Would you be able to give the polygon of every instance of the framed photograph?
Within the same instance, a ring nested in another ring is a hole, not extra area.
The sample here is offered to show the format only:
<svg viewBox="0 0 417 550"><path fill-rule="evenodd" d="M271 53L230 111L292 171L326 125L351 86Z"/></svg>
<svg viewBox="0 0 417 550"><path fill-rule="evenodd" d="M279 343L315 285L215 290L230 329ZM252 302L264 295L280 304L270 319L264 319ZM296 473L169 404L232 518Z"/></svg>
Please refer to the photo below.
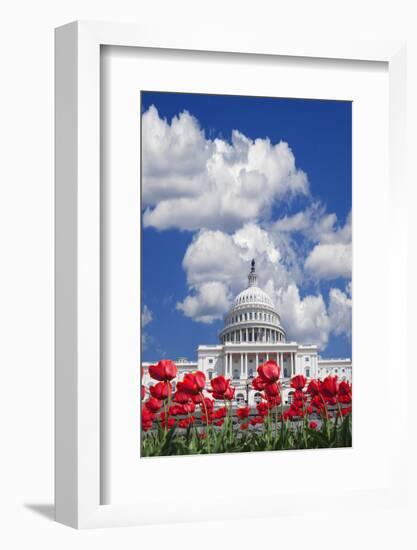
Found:
<svg viewBox="0 0 417 550"><path fill-rule="evenodd" d="M398 285L406 286L406 251L401 246L407 231L404 202L405 45L388 41L290 44L270 36L219 35L213 38L207 30L181 35L172 31L117 24L76 22L56 30L56 519L75 528L284 514L298 502L314 500L316 510L332 505L347 510L401 503L406 489L403 448L405 409L381 421L377 408L390 397L394 364L397 398L405 402L405 346L398 345L404 340L405 299L398 295ZM396 432L396 443L387 445L387 433Z"/></svg>

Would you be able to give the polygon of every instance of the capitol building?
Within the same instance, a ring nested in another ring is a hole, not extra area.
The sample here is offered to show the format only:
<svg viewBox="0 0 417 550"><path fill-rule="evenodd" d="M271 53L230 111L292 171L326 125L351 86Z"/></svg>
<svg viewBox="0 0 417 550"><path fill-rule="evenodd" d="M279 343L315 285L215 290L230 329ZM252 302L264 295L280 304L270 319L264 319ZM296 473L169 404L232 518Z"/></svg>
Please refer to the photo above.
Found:
<svg viewBox="0 0 417 550"><path fill-rule="evenodd" d="M199 370L205 372L208 381L216 376L221 375L231 379L235 389L235 405L246 404L253 406L261 399L259 392L251 387L251 381L257 374L258 366L268 360L275 360L281 367L281 379L284 403L290 403L292 390L289 384L290 378L297 374L303 374L307 379L316 378L323 378L329 375L337 375L340 380L352 380L352 359L324 359L319 356L317 344L302 344L287 340L285 328L282 324L280 315L271 298L258 286L254 260L252 260L248 280L248 286L236 296L229 312L225 317L224 327L219 334L219 343L212 345L199 345L197 352L197 361L189 361L184 358L175 361L181 378L184 373ZM148 386L151 381L146 369L151 363L142 363L143 371L143 383Z"/></svg>

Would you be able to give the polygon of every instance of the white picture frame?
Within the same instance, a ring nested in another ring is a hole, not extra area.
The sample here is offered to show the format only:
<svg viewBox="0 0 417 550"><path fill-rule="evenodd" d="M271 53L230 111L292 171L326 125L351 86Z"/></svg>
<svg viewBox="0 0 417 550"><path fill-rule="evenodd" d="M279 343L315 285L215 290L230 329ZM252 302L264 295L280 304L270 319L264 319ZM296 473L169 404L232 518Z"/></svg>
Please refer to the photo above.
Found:
<svg viewBox="0 0 417 550"><path fill-rule="evenodd" d="M100 49L103 45L246 54L386 62L389 70L390 184L394 198L390 228L392 239L389 250L394 251L394 242L406 243L404 154L406 149L405 138L405 43L381 40L327 42L323 39L288 42L271 35L261 33L251 37L237 31L232 34L220 31L214 37L210 29L195 29L185 35L168 28L106 23L75 22L56 29L56 227L55 231L56 263L56 471L56 490L55 501L57 521L78 528L129 525L161 520L158 510L145 512L133 504L101 505L100 444L100 202ZM391 472L385 491L364 491L348 498L352 507L392 501L403 498L406 482L400 472ZM406 265L406 247L395 245L395 270L405 281ZM405 318L405 297L389 305L389 313L399 318ZM168 505L163 520L168 521L177 519ZM397 390L400 395L407 393L399 381ZM294 495L295 503L301 495ZM281 513L278 506L273 513ZM212 520L217 517L213 509Z"/></svg>

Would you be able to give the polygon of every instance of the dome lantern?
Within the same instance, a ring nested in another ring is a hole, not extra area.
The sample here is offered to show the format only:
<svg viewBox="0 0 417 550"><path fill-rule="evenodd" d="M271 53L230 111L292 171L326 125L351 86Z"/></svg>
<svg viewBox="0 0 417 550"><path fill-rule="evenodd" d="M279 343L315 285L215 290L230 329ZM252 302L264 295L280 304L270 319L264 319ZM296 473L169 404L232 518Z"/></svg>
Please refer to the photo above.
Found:
<svg viewBox="0 0 417 550"><path fill-rule="evenodd" d="M255 269L255 261L256 260L252 259L251 264L251 270L249 274L248 275L248 280L249 284L248 285L249 287L253 286L257 286L257 277Z"/></svg>

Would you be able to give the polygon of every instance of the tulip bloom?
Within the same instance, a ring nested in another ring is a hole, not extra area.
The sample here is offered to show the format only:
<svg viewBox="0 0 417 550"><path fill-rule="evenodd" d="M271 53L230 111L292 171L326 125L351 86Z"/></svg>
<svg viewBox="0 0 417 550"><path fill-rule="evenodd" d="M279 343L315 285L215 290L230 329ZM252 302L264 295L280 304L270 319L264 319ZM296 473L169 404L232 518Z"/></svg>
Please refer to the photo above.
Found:
<svg viewBox="0 0 417 550"><path fill-rule="evenodd" d="M142 408L141 415L142 421L153 421L154 417L155 419L155 414L145 406L143 407Z"/></svg>
<svg viewBox="0 0 417 550"><path fill-rule="evenodd" d="M297 390L301 390L305 387L307 380L305 376L301 375L297 375L292 378L290 383L291 387Z"/></svg>
<svg viewBox="0 0 417 550"><path fill-rule="evenodd" d="M182 381L177 383L177 387L178 391L186 393L190 395L197 395L202 392L205 386L205 382L206 378L204 373L200 371L197 371L193 373L186 373Z"/></svg>
<svg viewBox="0 0 417 550"><path fill-rule="evenodd" d="M229 386L229 387L225 393L224 396L225 399L231 401L234 397L235 392L235 388L231 386Z"/></svg>
<svg viewBox="0 0 417 550"><path fill-rule="evenodd" d="M257 408L258 414L261 416L267 416L268 414L269 408L267 403L266 402L262 402L258 404L256 408Z"/></svg>
<svg viewBox="0 0 417 550"><path fill-rule="evenodd" d="M252 387L256 390L261 391L263 390L265 386L265 382L263 380L260 376L256 377L252 380Z"/></svg>
<svg viewBox="0 0 417 550"><path fill-rule="evenodd" d="M272 396L267 395L268 405L269 408L272 408L280 405L281 403L281 397L279 393L276 395L270 395Z"/></svg>
<svg viewBox="0 0 417 550"><path fill-rule="evenodd" d="M323 396L326 400L332 400L336 398L338 390L337 376L328 376L320 383L320 391Z"/></svg>
<svg viewBox="0 0 417 550"><path fill-rule="evenodd" d="M250 413L250 408L248 406L241 408L237 409L236 414L238 418L243 419L248 417Z"/></svg>
<svg viewBox="0 0 417 550"><path fill-rule="evenodd" d="M320 392L320 381L318 380L311 380L308 385L307 392L308 393L312 396L315 396L319 394Z"/></svg>
<svg viewBox="0 0 417 550"><path fill-rule="evenodd" d="M173 401L177 403L184 404L188 403L190 399L190 395L184 392L176 391L174 394Z"/></svg>
<svg viewBox="0 0 417 550"><path fill-rule="evenodd" d="M248 429L249 425L249 422L245 422L247 423L242 423L240 427L241 430L245 430Z"/></svg>
<svg viewBox="0 0 417 550"><path fill-rule="evenodd" d="M218 409L214 412L214 417L218 419L223 418L227 415L227 409L226 407L222 407Z"/></svg>
<svg viewBox="0 0 417 550"><path fill-rule="evenodd" d="M158 362L158 364L149 366L149 373L152 378L158 381L169 381L175 378L177 374L177 367L172 361L168 360L162 360Z"/></svg>
<svg viewBox="0 0 417 550"><path fill-rule="evenodd" d="M352 401L352 389L350 383L346 381L341 381L339 385L338 392L338 399L339 403L346 404L350 404Z"/></svg>
<svg viewBox="0 0 417 550"><path fill-rule="evenodd" d="M268 361L258 367L258 373L262 380L266 383L272 383L278 381L280 376L280 368L275 361Z"/></svg>
<svg viewBox="0 0 417 550"><path fill-rule="evenodd" d="M264 423L264 417L262 416L256 416L250 420L250 423L251 425L262 424Z"/></svg>
<svg viewBox="0 0 417 550"><path fill-rule="evenodd" d="M268 398L271 397L277 397L280 393L279 388L279 384L275 383L269 383L265 385L264 390L265 393Z"/></svg>
<svg viewBox="0 0 417 550"><path fill-rule="evenodd" d="M171 385L169 382L158 382L158 383L154 385L149 387L150 392L152 397L162 401L166 399L170 396L172 390Z"/></svg>
<svg viewBox="0 0 417 550"><path fill-rule="evenodd" d="M183 411L184 409L185 414L193 413L194 412L196 407L194 403L192 402L188 403L186 403L182 405Z"/></svg>
<svg viewBox="0 0 417 550"><path fill-rule="evenodd" d="M312 420L309 424L310 429L314 430L316 429L318 424L316 423L318 422L313 421Z"/></svg>
<svg viewBox="0 0 417 550"><path fill-rule="evenodd" d="M151 397L145 402L145 406L152 412L156 412L160 410L163 404L162 401L159 400L153 397Z"/></svg>
<svg viewBox="0 0 417 550"><path fill-rule="evenodd" d="M145 432L152 428L153 421L155 417L155 414L149 410L145 405L142 409L141 416L141 420L142 428Z"/></svg>
<svg viewBox="0 0 417 550"><path fill-rule="evenodd" d="M213 394L214 399L224 399L225 393L229 390L230 384L230 380L225 378L224 376L217 376L210 381L212 388L208 391Z"/></svg>

